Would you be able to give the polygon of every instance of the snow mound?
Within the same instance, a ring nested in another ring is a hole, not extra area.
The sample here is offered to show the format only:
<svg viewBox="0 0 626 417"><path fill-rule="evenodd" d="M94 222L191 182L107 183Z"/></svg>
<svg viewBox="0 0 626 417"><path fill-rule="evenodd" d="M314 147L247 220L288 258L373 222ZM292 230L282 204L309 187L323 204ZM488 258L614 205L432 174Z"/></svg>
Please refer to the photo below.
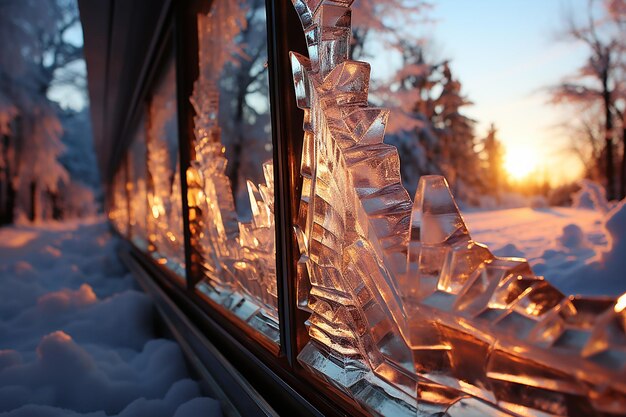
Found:
<svg viewBox="0 0 626 417"><path fill-rule="evenodd" d="M578 288L572 283L565 285L572 273L590 262L611 247L610 240L615 241L605 226L608 215L597 210L579 209L568 207L551 207L547 208L525 208L489 211L475 211L464 214L473 238L477 241L488 245L498 257L522 257L528 260L535 273L544 277L567 294L586 294L588 290L592 290L591 294L613 294L620 290L591 273L587 279L591 284ZM620 234L619 227L615 225L613 233ZM626 252L621 251L622 256L626 256Z"/></svg>
<svg viewBox="0 0 626 417"><path fill-rule="evenodd" d="M578 225L574 224L569 224L563 228L563 233L558 239L563 246L567 248L573 249L577 249L586 247L586 240L585 235L583 231Z"/></svg>
<svg viewBox="0 0 626 417"><path fill-rule="evenodd" d="M550 207L546 198L542 195L526 196L517 193L509 192L507 193L503 193L498 197L487 195L483 195L477 198L478 205L479 209L492 210L511 209L516 208L529 207L538 209Z"/></svg>
<svg viewBox="0 0 626 417"><path fill-rule="evenodd" d="M177 344L169 340L154 338L154 308L149 297L135 289L134 281L115 256L117 240L110 236L106 223L101 218L82 222L15 227L0 229L0 379L0 417L55 417L59 416L126 417L221 416L220 404L212 399L202 397L197 383L189 378L183 356Z"/></svg>
<svg viewBox="0 0 626 417"><path fill-rule="evenodd" d="M38 299L37 304L44 312L53 313L57 311L63 311L72 308L77 308L89 305L97 302L97 298L92 288L89 284L82 284L79 289L73 290L65 288L58 291L45 294Z"/></svg>
<svg viewBox="0 0 626 417"><path fill-rule="evenodd" d="M601 251L586 263L562 275L555 283L564 291L570 293L581 293L593 295L607 295L618 296L626 291L626 276L624 272L626 268L626 200L623 200L607 213L604 226L608 235L608 244L606 249Z"/></svg>
<svg viewBox="0 0 626 417"><path fill-rule="evenodd" d="M529 198L529 203L530 207L534 209L538 209L549 208L550 206L549 202L548 202L547 198L541 195L537 195Z"/></svg>
<svg viewBox="0 0 626 417"><path fill-rule="evenodd" d="M607 201L605 189L599 184L590 180L584 179L579 182L581 189L572 196L572 207L582 209L586 209L597 210L603 212L608 212L610 208L609 204Z"/></svg>
<svg viewBox="0 0 626 417"><path fill-rule="evenodd" d="M515 257L519 258L524 257L524 253L520 250L513 244L506 244L506 245L500 248L493 251L494 255L498 256L499 257Z"/></svg>
<svg viewBox="0 0 626 417"><path fill-rule="evenodd" d="M479 199L479 203L481 208L491 210L514 208L527 207L529 206L529 202L527 198L519 194L515 193L503 193L498 198L488 195L481 196Z"/></svg>

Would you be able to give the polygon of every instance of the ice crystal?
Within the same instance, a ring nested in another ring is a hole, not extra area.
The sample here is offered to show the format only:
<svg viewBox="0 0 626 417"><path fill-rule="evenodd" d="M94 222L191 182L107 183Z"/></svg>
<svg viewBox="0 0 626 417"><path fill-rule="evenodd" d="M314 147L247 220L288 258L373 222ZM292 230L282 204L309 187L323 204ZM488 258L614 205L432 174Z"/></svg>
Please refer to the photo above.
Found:
<svg viewBox="0 0 626 417"><path fill-rule="evenodd" d="M174 61L171 59L164 74L157 84L148 111L147 146L147 164L149 176L148 189L148 204L150 212L148 218L148 235L151 253L158 261L165 264L183 279L184 275L184 248L182 210L182 198L180 182L180 169L178 153L178 139L176 109L175 70Z"/></svg>
<svg viewBox="0 0 626 417"><path fill-rule="evenodd" d="M148 250L148 230L147 226L148 218L147 195L147 178L146 161L147 153L144 129L146 122L142 119L138 126L128 153L128 173L129 207L130 211L129 216L129 231L130 237L134 244L143 250Z"/></svg>
<svg viewBox="0 0 626 417"><path fill-rule="evenodd" d="M565 415L623 414L626 406L626 370L625 301L566 297L541 277L535 276L525 259L495 257L486 247L473 241L443 176L424 176L420 180L413 203L401 183L397 149L382 142L389 111L368 107L369 64L348 59L352 0L293 0L304 29L309 58L292 52L291 58L297 103L304 111L304 137L301 170L303 181L298 223L295 231L300 249L298 306L312 314L307 323L310 339L297 358L302 365L376 415L451 416Z"/></svg>
<svg viewBox="0 0 626 417"><path fill-rule="evenodd" d="M108 216L115 228L120 234L125 236L128 235L129 229L129 214L127 198L127 182L125 165L121 164L115 173L112 181L111 190L111 206L108 211Z"/></svg>
<svg viewBox="0 0 626 417"><path fill-rule="evenodd" d="M214 3L212 11L207 15L198 15L199 41L199 60L200 72L190 99L196 112L195 121L195 156L187 172L188 198L190 210L190 222L194 259L200 266L193 278L199 291L213 301L226 308L273 341L278 343L277 289L275 255L274 198L273 164L271 160L262 164L265 183L256 185L250 179L246 182L252 215L251 222L238 221L230 178L226 174L227 163L219 119L220 96L219 79L224 66L238 50L233 41L245 24L245 4L237 1L219 0Z"/></svg>

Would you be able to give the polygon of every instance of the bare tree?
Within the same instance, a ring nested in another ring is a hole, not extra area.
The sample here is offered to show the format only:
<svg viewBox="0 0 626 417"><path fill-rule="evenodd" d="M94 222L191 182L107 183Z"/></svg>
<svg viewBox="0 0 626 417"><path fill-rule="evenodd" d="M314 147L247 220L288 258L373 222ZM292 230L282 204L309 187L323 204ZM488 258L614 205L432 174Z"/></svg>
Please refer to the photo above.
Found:
<svg viewBox="0 0 626 417"><path fill-rule="evenodd" d="M626 0L607 0L607 8L612 24L617 27L619 35L619 41L618 46L622 59L618 65L621 75L615 88L616 94L616 101L614 110L617 116L617 120L621 122L622 144L622 157L620 177L620 198L626 197L626 59L623 58L626 53Z"/></svg>
<svg viewBox="0 0 626 417"><path fill-rule="evenodd" d="M426 0L360 0L354 4L353 9L352 31L350 59L355 59L371 57L367 50L367 41L374 38L388 47L402 52L402 45L407 43L418 44L422 41L415 28L428 20L426 13L431 6Z"/></svg>
<svg viewBox="0 0 626 417"><path fill-rule="evenodd" d="M499 202L501 192L505 183L504 167L504 148L498 136L498 133L495 124L492 123L488 131L486 136L482 141L482 152L484 155L484 160L486 171L488 178L489 188Z"/></svg>
<svg viewBox="0 0 626 417"><path fill-rule="evenodd" d="M271 158L271 142L268 97L267 45L265 39L266 28L265 11L265 2L261 0L243 0L241 6L244 11L245 23L236 36L228 40L236 52L230 54L229 59L220 70L220 123L222 127L222 140L225 146L228 162L226 173L229 178L238 213L243 218L250 215L246 182L246 178L258 183L263 181L261 166L264 161Z"/></svg>
<svg viewBox="0 0 626 417"><path fill-rule="evenodd" d="M564 38L585 44L589 52L587 60L578 70L575 74L551 90L555 102L579 103L588 106L595 102L601 103L603 111L604 138L604 147L602 154L605 160L603 165L608 199L614 199L618 197L616 184L614 131L617 106L620 95L624 94L620 87L624 73L624 31L625 27L623 17L618 12L623 10L624 0L607 0L602 4L604 15L598 18L594 14L597 4L597 0L589 0L587 14L585 23L579 23L571 13L566 17L566 24L563 34ZM619 196L623 197L624 182L622 179L621 192Z"/></svg>
<svg viewBox="0 0 626 417"><path fill-rule="evenodd" d="M556 127L563 135L568 137L569 141L562 149L562 151L572 154L580 161L584 168L584 177L596 181L602 181L604 177L603 171L605 171L603 154L604 148L603 144L604 140L604 126L597 121L602 119L602 107L600 102L592 103L588 106L575 106L571 111L568 119ZM572 112L577 115L572 117Z"/></svg>

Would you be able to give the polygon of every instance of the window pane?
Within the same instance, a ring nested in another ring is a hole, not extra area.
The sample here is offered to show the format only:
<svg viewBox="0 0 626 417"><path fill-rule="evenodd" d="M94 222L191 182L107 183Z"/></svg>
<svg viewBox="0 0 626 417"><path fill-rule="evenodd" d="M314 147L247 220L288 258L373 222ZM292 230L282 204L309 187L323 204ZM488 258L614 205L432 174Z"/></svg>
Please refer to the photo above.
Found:
<svg viewBox="0 0 626 417"><path fill-rule="evenodd" d="M148 247L148 242L147 223L148 219L147 194L147 155L145 129L145 120L142 118L135 131L129 151L128 161L129 165L129 187L130 209L130 235L133 242L137 247L146 250Z"/></svg>
<svg viewBox="0 0 626 417"><path fill-rule="evenodd" d="M148 198L150 209L148 226L151 254L160 262L175 272L180 276L184 278L184 247L180 180L177 119L176 82L175 62L172 55L166 62L164 71L156 83L148 108L147 148L148 172Z"/></svg>
<svg viewBox="0 0 626 417"><path fill-rule="evenodd" d="M273 172L269 98L268 91L266 29L264 1L235 2L226 0L214 1L210 14L198 16L199 38L199 76L191 99L197 114L195 121L195 157L188 175L190 209L194 251L198 254L202 267L197 288L207 298L227 308L242 320L272 340L278 343L276 271L275 264L273 197Z"/></svg>
<svg viewBox="0 0 626 417"><path fill-rule="evenodd" d="M109 208L108 217L118 232L122 235L127 236L129 229L129 217L127 200L126 179L126 175L125 164L122 162L118 167L111 184L111 203Z"/></svg>
<svg viewBox="0 0 626 417"><path fill-rule="evenodd" d="M483 140L476 134L456 67L450 61L430 56L424 39L415 39L416 29L429 5L410 11L408 1L355 1L325 1L296 1L309 49L309 57L292 55L295 89L299 105L304 109L304 137L301 170L303 183L297 230L303 264L299 285L308 297L297 304L310 315L305 322L310 338L297 357L300 363L311 372L353 398L373 415L444 415L448 416L573 415L583 409L590 415L622 412L626 391L612 375L626 365L623 354L626 297L566 296L561 290L559 279L539 276L548 267L530 264L509 247L509 257L501 257L497 245L490 249L473 239L506 235L514 244L539 242L545 258L558 258L561 272L574 267L574 256L588 256L594 238L586 241L567 213L574 213L592 227L602 213L539 204L519 210L469 206L484 193L497 205L517 168L524 168L546 149L538 145L528 157L517 151L518 167L502 165L502 147L493 128ZM596 241L604 250L578 282L595 292L603 285L614 296L624 290L622 233L626 203L621 202L603 218L613 241ZM454 5L461 28L478 27L462 35L461 41L493 26L475 15L476 5ZM496 76L477 52L470 55L497 94L521 83L520 77ZM498 50L488 43L509 36L504 29L473 45L500 63L512 64L501 58L521 54L521 48ZM600 212L612 207L594 185L585 184L587 204L600 202ZM497 19L529 23L506 5ZM453 196L476 214L467 225ZM540 191L544 186L532 176L520 188ZM513 102L512 97L491 108L494 116ZM535 123L534 116L514 115L523 126ZM530 60L518 62L517 70L527 71ZM567 167L554 163L552 169L565 173ZM519 25L527 39L529 25ZM370 107L370 100L390 109ZM370 82L370 69L380 77ZM472 225L482 228L482 237ZM554 230L563 227L561 237Z"/></svg>

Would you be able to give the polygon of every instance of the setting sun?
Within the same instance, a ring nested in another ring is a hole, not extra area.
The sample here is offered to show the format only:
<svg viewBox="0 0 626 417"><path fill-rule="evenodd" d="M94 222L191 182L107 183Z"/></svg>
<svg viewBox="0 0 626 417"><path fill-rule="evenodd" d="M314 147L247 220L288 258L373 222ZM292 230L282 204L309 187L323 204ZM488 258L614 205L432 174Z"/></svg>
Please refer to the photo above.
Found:
<svg viewBox="0 0 626 417"><path fill-rule="evenodd" d="M504 167L509 176L513 179L518 180L524 179L536 169L538 156L537 153L525 148L519 148L517 149L511 149L507 150L504 163Z"/></svg>

